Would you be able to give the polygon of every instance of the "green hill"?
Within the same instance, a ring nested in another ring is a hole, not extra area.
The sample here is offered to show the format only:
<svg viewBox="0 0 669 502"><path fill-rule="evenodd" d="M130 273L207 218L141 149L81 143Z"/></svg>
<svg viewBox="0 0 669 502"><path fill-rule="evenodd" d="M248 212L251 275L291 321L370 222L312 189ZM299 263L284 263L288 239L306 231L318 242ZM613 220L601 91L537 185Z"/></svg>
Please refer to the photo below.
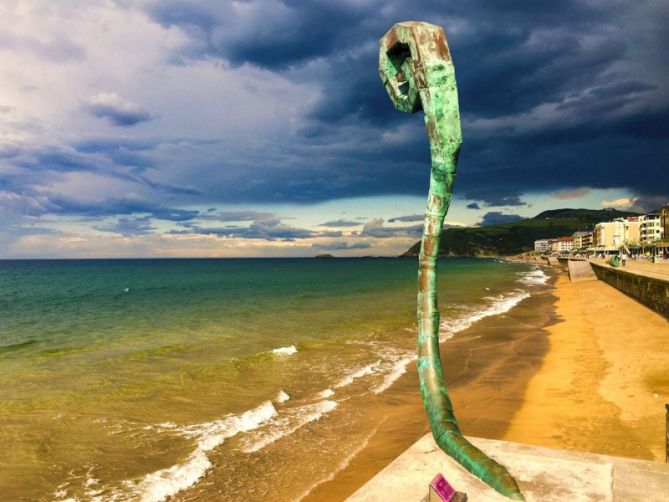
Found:
<svg viewBox="0 0 669 502"><path fill-rule="evenodd" d="M638 213L627 211L621 211L614 209L591 210L591 209L568 209L557 209L545 211L532 218L538 220L561 219L576 219L587 223L593 226L600 222L610 221L614 219L629 216L638 216Z"/></svg>
<svg viewBox="0 0 669 502"><path fill-rule="evenodd" d="M449 228L443 231L440 246L440 256L497 256L512 255L533 250L535 240L546 238L554 238L562 236L571 236L575 231L593 228L596 223L612 220L616 218L638 214L611 209L598 210L580 209L556 209L542 212L535 217L518 221L482 227ZM420 248L420 241L411 247L403 256L417 256Z"/></svg>

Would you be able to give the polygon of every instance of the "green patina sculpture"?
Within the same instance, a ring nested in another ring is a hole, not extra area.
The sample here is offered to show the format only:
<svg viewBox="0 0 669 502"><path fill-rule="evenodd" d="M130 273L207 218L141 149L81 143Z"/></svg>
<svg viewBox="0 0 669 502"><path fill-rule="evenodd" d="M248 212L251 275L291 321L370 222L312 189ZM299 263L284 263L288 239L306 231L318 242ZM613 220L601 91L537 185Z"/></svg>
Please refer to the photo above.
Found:
<svg viewBox="0 0 669 502"><path fill-rule="evenodd" d="M444 381L439 350L439 319L436 271L440 238L444 219L450 203L458 156L462 140L455 73L443 28L423 22L402 22L393 26L380 41L379 72L396 110L413 113L422 109L430 141L432 165L429 191L419 261L417 311L418 337L417 345L419 374L422 398L435 440L442 449L470 472L510 499L524 500L515 480L504 467L486 455L465 439L460 431Z"/></svg>

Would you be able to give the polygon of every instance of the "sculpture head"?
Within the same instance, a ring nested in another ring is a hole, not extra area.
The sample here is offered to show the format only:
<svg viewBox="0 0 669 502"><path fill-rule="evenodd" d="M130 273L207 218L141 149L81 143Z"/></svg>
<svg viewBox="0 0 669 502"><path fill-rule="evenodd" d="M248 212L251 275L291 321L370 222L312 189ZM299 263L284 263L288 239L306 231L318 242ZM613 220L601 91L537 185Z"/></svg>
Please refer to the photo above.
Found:
<svg viewBox="0 0 669 502"><path fill-rule="evenodd" d="M396 109L406 112L413 113L423 109L421 93L429 92L431 86L435 86L435 81L430 81L428 74L453 69L450 54L443 29L438 26L423 22L410 21L395 24L380 40L379 66L379 73L386 89Z"/></svg>

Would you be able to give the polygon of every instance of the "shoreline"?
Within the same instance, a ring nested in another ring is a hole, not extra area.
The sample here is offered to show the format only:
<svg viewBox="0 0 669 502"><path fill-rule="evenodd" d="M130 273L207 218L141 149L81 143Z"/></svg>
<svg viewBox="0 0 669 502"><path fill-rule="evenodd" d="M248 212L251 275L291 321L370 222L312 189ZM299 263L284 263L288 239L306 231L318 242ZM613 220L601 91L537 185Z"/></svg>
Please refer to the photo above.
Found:
<svg viewBox="0 0 669 502"><path fill-rule="evenodd" d="M502 439L512 418L521 406L525 389L533 375L540 369L542 360L548 350L546 326L556 322L552 287L528 298L504 314L485 318L441 344L446 383L460 427L465 435ZM380 423L375 433L352 459L329 480L317 486L302 500L309 502L328 500L343 500L372 478L403 452L431 430L421 402L416 366L412 364L393 387L378 397L389 414L379 418Z"/></svg>
<svg viewBox="0 0 669 502"><path fill-rule="evenodd" d="M471 346L472 332L494 330L500 319L488 319L448 341L442 354L448 387L463 434L579 451L660 461L664 460L664 402L669 402L669 323L659 315L600 280L571 284L566 273L559 272L550 293L550 315L533 336L514 334L513 339L497 345L502 351L504 346L517 357L502 357L496 352L497 364L486 367L484 361L476 369L460 364L460 372L450 372ZM416 368L412 367L401 380L401 392L416 394L412 413L405 413L389 427L386 420L364 448L331 480L316 487L304 500L342 500L363 485L430 430L420 401ZM384 439L406 425L415 427L415 439L389 444ZM475 348L478 357L483 353L489 357L494 346Z"/></svg>

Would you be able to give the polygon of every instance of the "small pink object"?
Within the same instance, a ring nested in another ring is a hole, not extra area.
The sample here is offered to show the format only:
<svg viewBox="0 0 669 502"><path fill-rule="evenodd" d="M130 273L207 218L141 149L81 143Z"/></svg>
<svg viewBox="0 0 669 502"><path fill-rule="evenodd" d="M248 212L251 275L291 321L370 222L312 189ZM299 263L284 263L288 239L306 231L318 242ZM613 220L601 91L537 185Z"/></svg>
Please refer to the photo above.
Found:
<svg viewBox="0 0 669 502"><path fill-rule="evenodd" d="M442 474L438 474L430 483L431 488L439 495L444 502L449 502L452 500L456 493L455 489L449 484Z"/></svg>

